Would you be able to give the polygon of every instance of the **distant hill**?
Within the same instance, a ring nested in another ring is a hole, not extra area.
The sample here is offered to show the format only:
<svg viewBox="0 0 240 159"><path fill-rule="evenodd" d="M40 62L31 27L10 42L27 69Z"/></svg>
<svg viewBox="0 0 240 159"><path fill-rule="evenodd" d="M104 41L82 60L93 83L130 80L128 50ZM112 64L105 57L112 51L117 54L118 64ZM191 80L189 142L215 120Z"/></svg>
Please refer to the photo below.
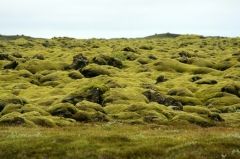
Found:
<svg viewBox="0 0 240 159"><path fill-rule="evenodd" d="M24 38L28 40L31 39L33 39L33 37L22 35L0 35L0 39L3 40L15 40L19 38Z"/></svg>
<svg viewBox="0 0 240 159"><path fill-rule="evenodd" d="M161 34L156 34L145 37L146 38L175 38L179 36L181 36L181 34L167 33L163 33Z"/></svg>

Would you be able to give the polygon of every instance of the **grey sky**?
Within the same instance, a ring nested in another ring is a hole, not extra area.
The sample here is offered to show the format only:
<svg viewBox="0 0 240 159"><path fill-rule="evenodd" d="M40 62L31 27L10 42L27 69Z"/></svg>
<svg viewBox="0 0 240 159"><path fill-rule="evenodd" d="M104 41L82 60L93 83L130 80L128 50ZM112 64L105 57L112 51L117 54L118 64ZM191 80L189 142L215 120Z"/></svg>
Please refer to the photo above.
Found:
<svg viewBox="0 0 240 159"><path fill-rule="evenodd" d="M101 37L105 38L116 37L139 37L149 35L156 33L162 33L166 32L195 34L229 36L240 36L240 0L0 0L0 34L5 34L9 35L16 34L22 34L39 37L68 36L82 38Z"/></svg>

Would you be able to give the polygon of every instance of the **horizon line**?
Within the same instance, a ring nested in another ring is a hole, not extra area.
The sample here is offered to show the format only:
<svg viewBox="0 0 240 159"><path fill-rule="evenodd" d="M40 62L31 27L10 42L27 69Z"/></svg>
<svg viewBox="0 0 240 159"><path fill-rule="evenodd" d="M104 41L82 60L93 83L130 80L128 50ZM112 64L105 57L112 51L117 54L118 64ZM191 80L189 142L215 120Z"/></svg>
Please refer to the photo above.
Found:
<svg viewBox="0 0 240 159"><path fill-rule="evenodd" d="M34 38L46 39L61 38L65 38L82 39L121 39L123 38L130 39L147 38L153 36L169 35L186 36L192 36L209 37L227 38L239 38L240 36L240 35L233 36L217 35L202 34L192 33L179 33L165 32L163 33L156 33L148 35L142 36L134 36L136 37L131 36L127 36L109 37L104 37L96 36L88 37L80 36L62 35L56 35L48 37L39 35L39 36L34 35L20 34L1 34L0 32L0 36L5 37L17 36L21 37L21 36L25 37Z"/></svg>

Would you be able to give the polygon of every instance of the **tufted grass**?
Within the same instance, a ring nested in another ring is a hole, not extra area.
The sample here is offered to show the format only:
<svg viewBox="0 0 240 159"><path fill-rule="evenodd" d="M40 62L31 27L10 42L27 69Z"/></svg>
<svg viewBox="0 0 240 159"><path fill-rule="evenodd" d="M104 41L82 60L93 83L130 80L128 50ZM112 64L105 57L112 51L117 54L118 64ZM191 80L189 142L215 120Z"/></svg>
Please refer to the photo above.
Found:
<svg viewBox="0 0 240 159"><path fill-rule="evenodd" d="M211 158L221 158L238 159L240 156L240 143L235 141L240 140L240 132L239 128L228 128L224 127L210 128L201 128L194 126L174 126L140 125L132 125L108 123L106 124L81 124L75 127L53 128L34 128L12 127L2 127L0 133L0 155L1 159L10 158L80 158L84 159L87 158L96 159L100 158L123 159L129 158L134 159L142 159L147 158L151 159L164 158L173 158L177 159L188 158L200 159Z"/></svg>

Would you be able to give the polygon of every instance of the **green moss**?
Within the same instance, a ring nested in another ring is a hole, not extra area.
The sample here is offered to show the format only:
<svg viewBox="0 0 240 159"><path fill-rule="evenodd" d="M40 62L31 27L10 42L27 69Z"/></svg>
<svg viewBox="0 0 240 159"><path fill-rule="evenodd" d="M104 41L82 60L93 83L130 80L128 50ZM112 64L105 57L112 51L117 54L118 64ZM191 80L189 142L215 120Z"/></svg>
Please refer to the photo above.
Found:
<svg viewBox="0 0 240 159"><path fill-rule="evenodd" d="M9 113L5 115L3 115L0 119L0 125L9 126L17 126L21 125L24 126L28 126L32 127L36 125L32 122L28 120L23 117L22 116L20 113L16 112L11 112L13 113Z"/></svg>
<svg viewBox="0 0 240 159"><path fill-rule="evenodd" d="M199 99L194 97L190 97L176 96L172 96L174 99L180 102L184 105L201 105L202 103Z"/></svg>
<svg viewBox="0 0 240 159"><path fill-rule="evenodd" d="M52 106L49 107L48 112L54 116L59 116L68 118L72 118L73 115L78 112L77 108L71 104L69 103L62 103Z"/></svg>
<svg viewBox="0 0 240 159"><path fill-rule="evenodd" d="M197 124L197 125L205 127L209 126L213 126L214 124L210 121L209 120L204 118L200 116L195 114L186 113L182 113L177 115L171 120L173 121L177 121L177 122L179 121L180 123L181 120L186 121L193 124Z"/></svg>
<svg viewBox="0 0 240 159"><path fill-rule="evenodd" d="M206 101L205 105L209 106L210 107L225 106L232 105L240 103L240 98L239 98L235 96L223 96L225 97L213 98L212 98Z"/></svg>
<svg viewBox="0 0 240 159"><path fill-rule="evenodd" d="M143 45L139 47L140 49L147 50L153 50L154 47L149 45Z"/></svg>
<svg viewBox="0 0 240 159"><path fill-rule="evenodd" d="M71 71L68 75L70 78L75 79L81 79L85 77L78 71Z"/></svg>
<svg viewBox="0 0 240 159"><path fill-rule="evenodd" d="M1 112L1 115L3 115L14 112L21 112L22 105L18 104L9 104L5 106Z"/></svg>
<svg viewBox="0 0 240 159"><path fill-rule="evenodd" d="M221 106L219 107L218 105L217 110L218 110L222 113L230 113L239 112L240 110L240 104L236 104L232 105L226 106Z"/></svg>
<svg viewBox="0 0 240 159"><path fill-rule="evenodd" d="M91 102L84 100L76 104L76 108L80 110L87 111L99 111L103 113L105 112L102 106L96 103Z"/></svg>
<svg viewBox="0 0 240 159"><path fill-rule="evenodd" d="M20 70L25 69L29 71L34 74L41 71L48 70L59 70L63 69L65 64L63 63L55 62L57 63L47 60L31 60L21 64L16 68Z"/></svg>
<svg viewBox="0 0 240 159"><path fill-rule="evenodd" d="M95 77L101 75L106 75L110 76L114 74L114 72L118 71L114 68L114 67L102 65L93 64L89 64L91 65L86 66L81 72L84 76L88 78Z"/></svg>
<svg viewBox="0 0 240 159"><path fill-rule="evenodd" d="M134 112L119 112L121 113L113 114L110 116L114 119L121 120L135 120L141 118L141 117L138 113Z"/></svg>
<svg viewBox="0 0 240 159"><path fill-rule="evenodd" d="M7 104L18 104L23 105L27 103L28 103L27 100L18 96L10 94L7 94L0 96L0 100L6 103Z"/></svg>
<svg viewBox="0 0 240 159"><path fill-rule="evenodd" d="M144 110L140 112L141 116L143 116L143 120L148 123L155 123L162 124L167 122L168 120L168 118L163 114L153 110L149 111L150 110Z"/></svg>
<svg viewBox="0 0 240 159"><path fill-rule="evenodd" d="M78 121L85 122L102 122L107 121L110 119L106 116L107 115L101 112L88 112L80 110L75 114L74 114L73 118Z"/></svg>
<svg viewBox="0 0 240 159"><path fill-rule="evenodd" d="M35 105L27 104L22 107L21 108L21 112L25 113L28 112L36 111L36 112L40 113L40 114L45 116L46 115L51 115L49 113L40 107Z"/></svg>
<svg viewBox="0 0 240 159"><path fill-rule="evenodd" d="M213 85L219 83L215 80L211 79L201 79L197 81L196 80L196 84L206 84Z"/></svg>
<svg viewBox="0 0 240 159"><path fill-rule="evenodd" d="M146 102L147 100L145 96L141 94L141 89L132 87L128 87L126 88L117 88L111 89L108 91L103 95L104 101L104 103L122 104L130 103L135 101L136 102Z"/></svg>
<svg viewBox="0 0 240 159"><path fill-rule="evenodd" d="M63 38L41 39L22 36L0 37L0 66L2 68L13 60L19 64L16 69L0 69L0 109L2 113L21 112L23 118L32 117L36 118L35 126L39 120L40 125L51 125L52 121L56 126L71 125L75 123L75 119L88 122L103 121L110 120L133 124L166 124L181 112L183 105L183 113L198 116L222 126L227 126L221 120L221 116L225 113L237 113L239 101L239 82L240 78L239 63L239 38L228 38L204 37L193 35L178 35L177 37L173 37L124 39L83 39ZM19 105L18 107L11 107L12 104ZM71 103L67 106L62 103ZM115 114L116 119L112 118ZM176 121L177 125L181 123Z"/></svg>
<svg viewBox="0 0 240 159"><path fill-rule="evenodd" d="M184 112L187 112L201 114L207 114L207 115L211 113L211 112L208 108L199 106L184 106L183 109Z"/></svg>
<svg viewBox="0 0 240 159"><path fill-rule="evenodd" d="M76 91L72 93L71 93L65 97L64 97L62 101L70 103L75 104L84 100L88 100L88 101L100 104L103 104L103 97L102 97L104 93L105 92L109 89L103 85L95 85L97 84L90 85L90 84L87 86L85 86L81 88L82 89Z"/></svg>
<svg viewBox="0 0 240 159"><path fill-rule="evenodd" d="M154 68L155 66L156 70L161 71L171 71L183 73L184 72L190 72L192 68L189 65L181 63L175 60L169 59L161 59L161 61L154 63Z"/></svg>
<svg viewBox="0 0 240 159"><path fill-rule="evenodd" d="M103 55L99 55L93 58L93 62L100 65L109 65L114 67L121 68L123 67L123 65L121 61L122 60L117 59L117 58L102 54Z"/></svg>
<svg viewBox="0 0 240 159"><path fill-rule="evenodd" d="M184 96L193 97L194 95L191 91L186 88L176 88L174 89L170 89L167 94L169 95L180 96Z"/></svg>
<svg viewBox="0 0 240 159"><path fill-rule="evenodd" d="M105 112L108 114L117 114L124 111L128 108L128 104L108 104L110 105L106 105L104 108Z"/></svg>

